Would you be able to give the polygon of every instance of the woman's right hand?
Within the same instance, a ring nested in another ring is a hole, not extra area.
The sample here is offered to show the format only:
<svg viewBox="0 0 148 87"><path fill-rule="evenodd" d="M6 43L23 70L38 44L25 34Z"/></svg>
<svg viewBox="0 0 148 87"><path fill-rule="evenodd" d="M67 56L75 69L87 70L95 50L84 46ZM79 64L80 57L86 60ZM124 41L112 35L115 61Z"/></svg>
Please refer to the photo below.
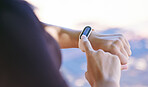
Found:
<svg viewBox="0 0 148 87"><path fill-rule="evenodd" d="M92 87L120 87L119 82L120 84L121 68L121 64L119 59L118 56L110 54L111 53L105 52L104 51L99 49L100 50L95 51L92 47L89 41L86 37L87 36L82 36L81 41L84 47L84 49L86 53L87 59L87 73L86 71L85 76L88 81ZM124 69L124 66L123 67Z"/></svg>

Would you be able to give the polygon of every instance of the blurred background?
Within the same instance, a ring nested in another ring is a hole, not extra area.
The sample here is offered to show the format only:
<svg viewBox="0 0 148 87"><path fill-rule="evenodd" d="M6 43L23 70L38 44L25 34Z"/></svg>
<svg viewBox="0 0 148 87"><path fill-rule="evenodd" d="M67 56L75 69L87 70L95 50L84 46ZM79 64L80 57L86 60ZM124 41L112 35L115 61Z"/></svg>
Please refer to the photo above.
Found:
<svg viewBox="0 0 148 87"><path fill-rule="evenodd" d="M34 10L39 19L44 22L47 23L64 27L78 30L82 30L86 25L89 25L96 30L101 34L109 34L120 33L124 35L129 41L131 46L132 52L133 53L129 61L129 69L125 71L122 71L121 83L121 87L148 87L148 0L25 0L27 1L35 6L35 10ZM63 59L61 70L60 70L63 75L63 76L69 85L71 87L90 87L84 76L86 69L86 58L85 54L80 51L79 49L74 48L72 49L61 49L62 53Z"/></svg>

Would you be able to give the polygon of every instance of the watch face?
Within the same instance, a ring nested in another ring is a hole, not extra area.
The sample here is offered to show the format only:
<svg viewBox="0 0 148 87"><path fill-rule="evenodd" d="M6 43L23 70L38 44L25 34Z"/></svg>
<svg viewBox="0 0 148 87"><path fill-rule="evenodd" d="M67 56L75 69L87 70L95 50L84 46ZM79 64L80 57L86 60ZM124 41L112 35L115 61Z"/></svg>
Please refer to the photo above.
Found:
<svg viewBox="0 0 148 87"><path fill-rule="evenodd" d="M90 26L86 26L82 32L80 36L80 38L81 40L81 36L84 35L87 37L88 37L91 32L91 27Z"/></svg>

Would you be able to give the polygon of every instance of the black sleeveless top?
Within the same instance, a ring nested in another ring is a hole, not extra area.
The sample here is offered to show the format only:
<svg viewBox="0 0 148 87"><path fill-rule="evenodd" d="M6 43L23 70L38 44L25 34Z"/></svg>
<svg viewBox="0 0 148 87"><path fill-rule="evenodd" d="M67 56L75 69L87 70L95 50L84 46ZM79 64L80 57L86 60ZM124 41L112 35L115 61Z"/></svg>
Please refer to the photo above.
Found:
<svg viewBox="0 0 148 87"><path fill-rule="evenodd" d="M55 40L47 33L44 31L43 27L40 22L35 15L27 2L20 0L0 0L0 87L67 87L67 86L60 73L59 70L61 63L61 55L59 46Z"/></svg>

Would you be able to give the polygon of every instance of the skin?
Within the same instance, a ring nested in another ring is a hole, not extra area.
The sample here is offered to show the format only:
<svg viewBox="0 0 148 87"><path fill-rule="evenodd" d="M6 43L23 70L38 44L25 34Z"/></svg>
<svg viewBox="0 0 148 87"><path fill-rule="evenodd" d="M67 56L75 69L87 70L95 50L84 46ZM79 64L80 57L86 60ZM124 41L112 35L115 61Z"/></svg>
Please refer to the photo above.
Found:
<svg viewBox="0 0 148 87"><path fill-rule="evenodd" d="M87 79L91 86L92 87L120 87L119 82L120 84L121 68L121 64L119 59L118 56L114 55L111 54L100 49L98 50L94 50L91 45L91 44L87 38L85 37L87 36L82 36L81 43L83 44L84 48L87 58L87 72L85 74L86 79Z"/></svg>
<svg viewBox="0 0 148 87"><path fill-rule="evenodd" d="M92 32L89 37L90 38L88 38L90 42L92 45L93 49L97 50L100 49L104 50L106 52L110 52L110 53L118 56L120 60L122 65L124 65L125 69L127 69L126 63L127 65L129 57L131 54L131 52L129 43L126 39L122 34L103 35L101 35L94 31L92 31ZM61 48L78 48L79 35L81 31L69 29L56 26L47 24L43 24L45 28L45 29L48 33L54 37L54 38L59 44Z"/></svg>
<svg viewBox="0 0 148 87"><path fill-rule="evenodd" d="M87 79L91 86L92 87L120 87L119 83L120 83L121 70L127 69L128 68L126 64L128 63L129 56L131 55L131 52L129 43L125 38L123 35L119 34L105 35L101 35L94 31L93 30L88 39L83 36L81 40L81 41L83 44L84 45L87 58L87 71L85 75ZM45 29L59 44L61 48L78 48L79 36L81 32L81 31L74 30L60 27L52 25L47 24L43 24L45 28Z"/></svg>

